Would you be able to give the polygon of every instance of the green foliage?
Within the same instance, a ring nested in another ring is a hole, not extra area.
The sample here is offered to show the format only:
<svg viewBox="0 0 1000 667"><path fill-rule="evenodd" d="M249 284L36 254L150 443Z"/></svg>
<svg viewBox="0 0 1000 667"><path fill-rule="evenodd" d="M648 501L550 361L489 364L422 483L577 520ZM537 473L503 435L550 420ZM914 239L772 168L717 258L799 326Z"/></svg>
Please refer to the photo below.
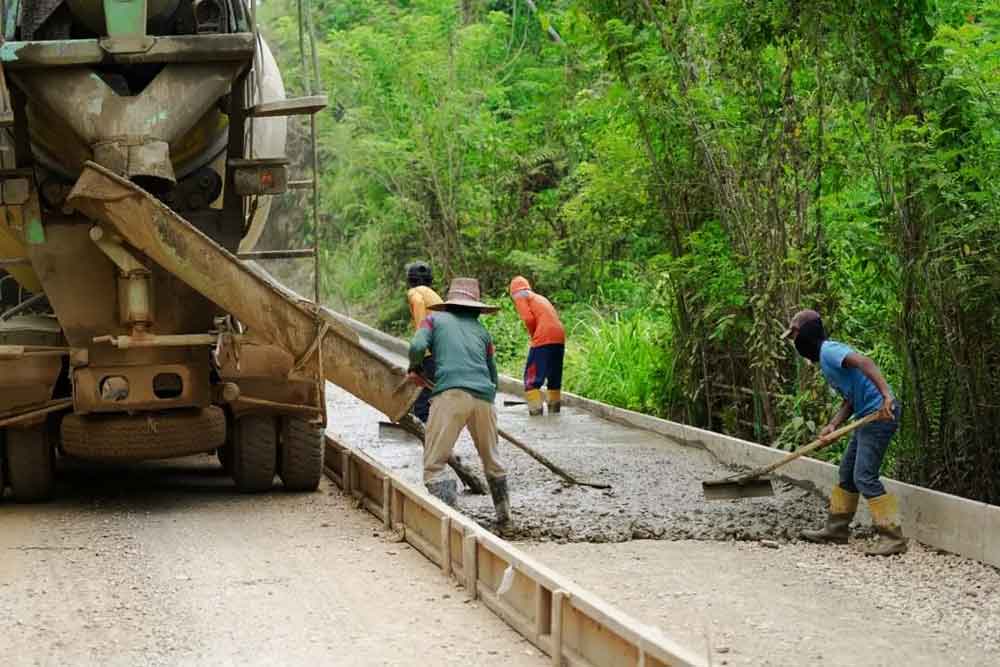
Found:
<svg viewBox="0 0 1000 667"><path fill-rule="evenodd" d="M571 391L629 409L652 414L665 414L678 399L672 374L673 365L670 353L669 326L649 313L638 311L621 314L606 315L591 308L587 318L578 318L571 330L565 368L565 386Z"/></svg>
<svg viewBox="0 0 1000 667"><path fill-rule="evenodd" d="M443 286L454 275L475 275L504 308L489 322L504 369L520 376L528 339L504 291L512 275L523 274L558 304L569 332L566 386L596 398L789 448L810 440L838 406L819 374L776 338L789 315L801 306L819 308L833 335L874 358L904 404L904 426L890 453L891 472L916 482L994 502L1000 501L1000 406L1000 152L1000 10L992 0L852 0L803 3L786 0L695 0L679 3L554 0L539 2L537 15L521 2L313 0L323 78L336 112L320 117L325 290L338 303L383 326L406 330L401 267L415 257L430 259ZM272 0L260 9L290 86L303 88L291 1ZM548 28L558 30L562 44L549 39Z"/></svg>

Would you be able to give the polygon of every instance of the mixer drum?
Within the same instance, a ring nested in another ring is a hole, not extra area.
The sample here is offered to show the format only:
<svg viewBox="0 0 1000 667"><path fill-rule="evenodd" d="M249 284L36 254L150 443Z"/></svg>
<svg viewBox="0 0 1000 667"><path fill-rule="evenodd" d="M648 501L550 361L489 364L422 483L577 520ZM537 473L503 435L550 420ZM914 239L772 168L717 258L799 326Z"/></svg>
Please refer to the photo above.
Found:
<svg viewBox="0 0 1000 667"><path fill-rule="evenodd" d="M89 160L103 161L95 153L95 144L78 122L82 115L73 110L103 104L95 95L82 95L88 99L66 100L67 86L57 85L58 90L46 89L46 85L26 79L20 73L12 75L29 90L27 110L34 159L51 174L69 186L79 177L84 163ZM225 153L228 142L228 116L222 112L224 105L212 103L204 113L174 137L159 137L170 144L162 154L169 156L168 177L179 184L186 177L199 178L205 168L215 171L224 180ZM189 65L160 65L110 68L96 67L87 79L95 91L109 91L113 102L134 99L138 111L143 90L159 76L166 76L169 68L193 67ZM287 121L285 116L253 119L253 158L280 158L285 156ZM285 100L285 90L278 66L266 42L260 39L258 56L255 60L256 103ZM261 234L270 209L270 197L262 196L255 209L240 249L250 250ZM193 100L182 97L171 102L178 107L172 110L167 105L153 114L144 112L142 118L149 118L149 127L155 127L160 116L177 118ZM59 72L51 74L52 81L58 81ZM222 206L220 196L212 206ZM91 6L81 0L74 5ZM142 182L145 187L152 188L148 182Z"/></svg>

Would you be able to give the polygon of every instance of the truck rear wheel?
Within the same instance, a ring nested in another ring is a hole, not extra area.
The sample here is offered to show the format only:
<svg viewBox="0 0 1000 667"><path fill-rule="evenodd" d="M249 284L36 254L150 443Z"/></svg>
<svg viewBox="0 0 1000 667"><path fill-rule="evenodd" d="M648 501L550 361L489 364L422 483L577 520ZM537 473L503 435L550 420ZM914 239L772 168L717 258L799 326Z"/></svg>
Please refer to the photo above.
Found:
<svg viewBox="0 0 1000 667"><path fill-rule="evenodd" d="M295 492L314 491L318 488L323 471L324 445L324 430L322 426L299 418L289 417L282 420L278 473L286 490Z"/></svg>
<svg viewBox="0 0 1000 667"><path fill-rule="evenodd" d="M277 452L277 432L275 419L269 416L253 415L245 415L235 419L232 437L232 474L238 490L247 493L252 493L266 491L271 489L276 470Z"/></svg>
<svg viewBox="0 0 1000 667"><path fill-rule="evenodd" d="M53 449L47 434L45 424L25 429L7 429L6 434L6 469L8 481L16 502L39 502L51 499L54 481L54 468Z"/></svg>

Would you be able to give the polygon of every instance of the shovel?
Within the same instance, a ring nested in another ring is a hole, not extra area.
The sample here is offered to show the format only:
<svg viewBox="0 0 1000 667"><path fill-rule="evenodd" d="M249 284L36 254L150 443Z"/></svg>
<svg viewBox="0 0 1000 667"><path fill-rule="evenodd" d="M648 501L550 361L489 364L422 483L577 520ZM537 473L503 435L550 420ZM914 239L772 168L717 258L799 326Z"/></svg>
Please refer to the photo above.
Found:
<svg viewBox="0 0 1000 667"><path fill-rule="evenodd" d="M766 497L774 495L772 480L763 476L809 453L823 449L845 435L862 426L878 419L879 413L874 412L834 431L825 438L819 438L793 452L776 462L746 473L741 473L720 479L701 482L706 500L727 500L757 497Z"/></svg>

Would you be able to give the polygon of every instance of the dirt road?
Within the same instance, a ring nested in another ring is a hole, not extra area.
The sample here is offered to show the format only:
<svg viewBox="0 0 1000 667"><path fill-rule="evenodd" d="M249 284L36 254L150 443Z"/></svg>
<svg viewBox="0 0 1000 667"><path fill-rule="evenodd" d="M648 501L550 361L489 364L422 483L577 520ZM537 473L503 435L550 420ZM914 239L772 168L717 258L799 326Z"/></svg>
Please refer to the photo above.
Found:
<svg viewBox="0 0 1000 667"><path fill-rule="evenodd" d="M315 494L239 496L212 457L194 458L114 469L75 465L63 473L56 502L33 507L0 501L0 665L428 665L547 665L538 652L481 605L465 602L464 593L442 577L438 569L407 545L395 542L370 515L355 508L327 483Z"/></svg>

